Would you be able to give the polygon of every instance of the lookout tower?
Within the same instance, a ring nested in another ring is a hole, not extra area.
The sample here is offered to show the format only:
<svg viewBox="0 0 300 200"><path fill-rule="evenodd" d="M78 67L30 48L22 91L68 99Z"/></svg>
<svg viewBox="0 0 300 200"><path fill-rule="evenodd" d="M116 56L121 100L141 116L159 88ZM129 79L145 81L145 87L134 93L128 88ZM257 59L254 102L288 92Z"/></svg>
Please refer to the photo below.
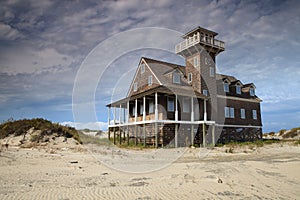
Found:
<svg viewBox="0 0 300 200"><path fill-rule="evenodd" d="M225 50L225 42L221 41L214 38L219 34L212 31L201 27L197 27L181 37L185 40L175 46L175 53L180 55L184 57L186 61L186 74L189 82L195 90L207 96L210 96L210 94L214 93L216 88L208 88L207 85L216 85L209 82L215 81L215 73L216 69L215 65L216 57L219 53Z"/></svg>

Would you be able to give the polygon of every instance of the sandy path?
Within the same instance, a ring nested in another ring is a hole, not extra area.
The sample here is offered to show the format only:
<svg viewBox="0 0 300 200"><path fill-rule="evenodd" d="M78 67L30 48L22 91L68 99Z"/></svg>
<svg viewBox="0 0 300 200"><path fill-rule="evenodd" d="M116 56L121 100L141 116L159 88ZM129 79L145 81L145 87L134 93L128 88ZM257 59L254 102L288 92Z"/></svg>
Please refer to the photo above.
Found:
<svg viewBox="0 0 300 200"><path fill-rule="evenodd" d="M253 153L240 153L232 154L224 153L224 148L211 151L205 158L199 159L199 149L190 149L177 161L168 167L155 172L140 174L124 173L113 170L103 165L93 156L87 152L57 151L51 154L42 149L36 150L11 148L7 151L1 153L0 160L0 199L300 199L300 147L292 146L278 146L264 147ZM220 177L223 183L217 183Z"/></svg>

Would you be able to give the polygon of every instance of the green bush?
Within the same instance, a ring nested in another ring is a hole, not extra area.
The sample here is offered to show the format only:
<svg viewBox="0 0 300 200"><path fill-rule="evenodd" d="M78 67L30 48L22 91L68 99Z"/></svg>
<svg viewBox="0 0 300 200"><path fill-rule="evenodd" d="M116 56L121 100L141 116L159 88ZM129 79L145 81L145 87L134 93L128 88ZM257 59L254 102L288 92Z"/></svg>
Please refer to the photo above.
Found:
<svg viewBox="0 0 300 200"><path fill-rule="evenodd" d="M18 136L26 134L26 133L29 129L33 127L36 130L41 130L41 137L35 138L31 138L34 140L38 140L42 138L47 135L52 135L50 134L56 133L60 136L63 136L69 138L73 137L76 140L80 143L82 143L79 137L78 133L76 129L72 127L63 126L57 123L53 123L50 121L45 119L39 118L36 118L32 119L25 119L13 121L14 120L9 120L1 124L0 125L0 139L2 139L10 135Z"/></svg>

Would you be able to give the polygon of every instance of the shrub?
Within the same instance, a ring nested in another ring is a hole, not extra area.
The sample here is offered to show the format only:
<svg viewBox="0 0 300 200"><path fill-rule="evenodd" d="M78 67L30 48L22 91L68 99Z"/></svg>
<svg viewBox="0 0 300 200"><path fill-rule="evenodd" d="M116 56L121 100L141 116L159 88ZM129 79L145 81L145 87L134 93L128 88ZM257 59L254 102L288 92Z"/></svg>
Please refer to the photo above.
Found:
<svg viewBox="0 0 300 200"><path fill-rule="evenodd" d="M286 131L286 129L283 129L279 131L279 136L282 136Z"/></svg>
<svg viewBox="0 0 300 200"><path fill-rule="evenodd" d="M70 138L72 137L80 143L82 143L79 137L78 133L76 129L72 127L63 126L57 123L53 123L50 121L45 119L39 118L36 118L32 119L26 119L18 120L14 121L10 120L1 124L0 127L0 139L2 139L10 135L18 136L26 134L26 133L29 129L33 127L37 130L41 130L41 137L30 138L35 141L40 140L43 136L50 135L56 133L60 136L62 136Z"/></svg>

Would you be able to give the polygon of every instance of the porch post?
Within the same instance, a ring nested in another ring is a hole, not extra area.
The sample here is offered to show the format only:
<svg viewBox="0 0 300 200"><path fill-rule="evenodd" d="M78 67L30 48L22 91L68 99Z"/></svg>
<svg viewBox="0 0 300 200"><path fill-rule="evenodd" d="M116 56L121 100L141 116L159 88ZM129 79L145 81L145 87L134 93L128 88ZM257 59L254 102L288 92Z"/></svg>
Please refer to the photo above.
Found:
<svg viewBox="0 0 300 200"><path fill-rule="evenodd" d="M193 97L191 97L191 122L194 122L194 106ZM191 124L191 145L194 146L194 124Z"/></svg>
<svg viewBox="0 0 300 200"><path fill-rule="evenodd" d="M129 101L127 101L127 112L126 123L129 123Z"/></svg>
<svg viewBox="0 0 300 200"><path fill-rule="evenodd" d="M176 93L175 98L175 121L178 121L178 105L177 100L178 102L178 97Z"/></svg>
<svg viewBox="0 0 300 200"><path fill-rule="evenodd" d="M207 113L206 102L206 98L204 101L204 122L208 121L207 120Z"/></svg>
<svg viewBox="0 0 300 200"><path fill-rule="evenodd" d="M137 99L135 99L135 122L137 122L137 108L138 110L137 106L138 108L137 104L138 105L137 103ZM135 137L135 145L137 145L137 126L135 123L135 129L134 133Z"/></svg>
<svg viewBox="0 0 300 200"><path fill-rule="evenodd" d="M110 126L109 128L110 124L110 105L108 108L108 140L110 140Z"/></svg>
<svg viewBox="0 0 300 200"><path fill-rule="evenodd" d="M115 145L115 127L113 127L113 142Z"/></svg>
<svg viewBox="0 0 300 200"><path fill-rule="evenodd" d="M121 131L121 118L122 106L120 103L119 110L119 142L121 145L121 138L122 140Z"/></svg>
<svg viewBox="0 0 300 200"><path fill-rule="evenodd" d="M137 114L138 104L137 99L135 99L135 122L137 122Z"/></svg>
<svg viewBox="0 0 300 200"><path fill-rule="evenodd" d="M157 124L158 118L158 95L156 91L155 94L155 146L157 149L158 145L158 122Z"/></svg>
<svg viewBox="0 0 300 200"><path fill-rule="evenodd" d="M146 146L146 123L145 125L146 117L146 96L144 96L143 99L143 122L144 120L143 126L143 130L144 142L144 146Z"/></svg>
<svg viewBox="0 0 300 200"><path fill-rule="evenodd" d="M213 123L212 128L212 143L214 147L215 145L215 126Z"/></svg>
<svg viewBox="0 0 300 200"><path fill-rule="evenodd" d="M203 135L203 147L207 146L206 145L206 126L204 122L202 126L204 128L202 129Z"/></svg>
<svg viewBox="0 0 300 200"><path fill-rule="evenodd" d="M126 121L127 125L129 122L129 101L127 101L127 113L126 116L127 114ZM127 145L129 145L129 127L128 124L126 129L127 131L126 137L127 135Z"/></svg>
<svg viewBox="0 0 300 200"><path fill-rule="evenodd" d="M114 107L114 113L113 120L115 126L116 124L116 118L115 120L116 116L116 107Z"/></svg>
<svg viewBox="0 0 300 200"><path fill-rule="evenodd" d="M116 107L114 107L114 113L113 120L115 126L116 124L116 118L115 120L116 116ZM114 125L113 132L113 142L115 145L115 138L116 130L114 129L116 129Z"/></svg>
<svg viewBox="0 0 300 200"><path fill-rule="evenodd" d="M178 146L178 125L176 122L175 127L175 148L179 147Z"/></svg>

